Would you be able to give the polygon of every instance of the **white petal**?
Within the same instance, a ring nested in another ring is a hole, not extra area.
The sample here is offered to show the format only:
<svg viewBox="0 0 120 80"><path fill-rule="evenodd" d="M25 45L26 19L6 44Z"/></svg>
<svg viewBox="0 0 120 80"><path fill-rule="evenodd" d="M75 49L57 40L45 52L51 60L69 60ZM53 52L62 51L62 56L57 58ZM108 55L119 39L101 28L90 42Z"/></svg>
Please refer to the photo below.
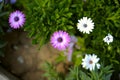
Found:
<svg viewBox="0 0 120 80"><path fill-rule="evenodd" d="M100 68L100 64L97 63L96 65L99 70Z"/></svg>

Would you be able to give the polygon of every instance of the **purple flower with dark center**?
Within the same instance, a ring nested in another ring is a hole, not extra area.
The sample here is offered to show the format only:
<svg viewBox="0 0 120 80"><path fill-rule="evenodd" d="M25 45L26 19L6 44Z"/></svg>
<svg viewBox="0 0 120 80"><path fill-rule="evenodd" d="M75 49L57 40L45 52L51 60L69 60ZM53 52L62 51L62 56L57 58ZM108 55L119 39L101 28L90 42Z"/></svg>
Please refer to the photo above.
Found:
<svg viewBox="0 0 120 80"><path fill-rule="evenodd" d="M17 10L13 12L12 12L9 17L9 21L11 29L12 28L17 29L21 27L23 27L23 26L25 22L25 13L24 15L21 11Z"/></svg>
<svg viewBox="0 0 120 80"><path fill-rule="evenodd" d="M70 41L70 37L68 33L64 31L60 30L55 32L54 32L52 36L51 37L50 43L51 43L53 47L57 49L63 51L61 50L66 50L66 49L68 46Z"/></svg>

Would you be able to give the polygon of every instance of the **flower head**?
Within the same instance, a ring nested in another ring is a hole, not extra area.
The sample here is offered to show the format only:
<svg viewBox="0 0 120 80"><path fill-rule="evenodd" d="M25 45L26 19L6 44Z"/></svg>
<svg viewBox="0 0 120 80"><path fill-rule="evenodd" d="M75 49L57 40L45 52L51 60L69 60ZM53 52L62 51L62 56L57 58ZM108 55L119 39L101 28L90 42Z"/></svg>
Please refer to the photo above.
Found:
<svg viewBox="0 0 120 80"><path fill-rule="evenodd" d="M9 17L9 19L10 27L14 29L17 29L23 26L25 22L25 16L21 11L17 10L13 12L12 12Z"/></svg>
<svg viewBox="0 0 120 80"><path fill-rule="evenodd" d="M91 71L95 69L95 65L98 69L100 68L100 64L98 63L99 59L100 58L96 58L98 57L94 54L93 55L87 54L89 55L86 54L84 59L82 59L83 63L82 61L82 66L85 68L90 70Z"/></svg>
<svg viewBox="0 0 120 80"><path fill-rule="evenodd" d="M91 33L94 28L94 24L91 19L92 18L83 17L82 19L78 20L77 27L81 33L82 32L85 33L90 34L90 31Z"/></svg>
<svg viewBox="0 0 120 80"><path fill-rule="evenodd" d="M103 40L105 43L106 41L109 46L109 43L113 42L113 36L110 34L108 34Z"/></svg>
<svg viewBox="0 0 120 80"><path fill-rule="evenodd" d="M54 32L52 36L51 35L51 40L50 41L53 47L59 50L65 50L68 46L70 41L70 37L68 33L64 31L59 30L59 31Z"/></svg>

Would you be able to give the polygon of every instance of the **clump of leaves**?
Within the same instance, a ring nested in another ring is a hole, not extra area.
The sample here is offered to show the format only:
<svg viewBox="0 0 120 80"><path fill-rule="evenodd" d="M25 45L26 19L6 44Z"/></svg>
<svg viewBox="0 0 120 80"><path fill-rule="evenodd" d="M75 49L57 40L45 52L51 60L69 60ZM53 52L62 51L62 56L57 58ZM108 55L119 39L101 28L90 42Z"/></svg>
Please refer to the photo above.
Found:
<svg viewBox="0 0 120 80"><path fill-rule="evenodd" d="M51 64L47 62L43 65L45 66L44 71L45 69L45 74L43 76L47 78L49 80L63 80L63 74L57 72L55 66L54 66Z"/></svg>
<svg viewBox="0 0 120 80"><path fill-rule="evenodd" d="M77 66L71 67L68 74L67 73L65 77L64 75L64 77L60 75L60 74L56 72L55 68L56 67L50 64L51 63L46 63L45 67L46 65L46 68L44 70L46 71L44 75L44 76L48 78L48 80L110 80L113 72L112 67L112 65L105 66L101 65L101 67L98 71L97 67L95 70L91 71L86 70L79 66Z"/></svg>
<svg viewBox="0 0 120 80"><path fill-rule="evenodd" d="M29 31L29 36L34 38L33 43L40 43L40 45L44 43L49 40L51 34L55 31L60 30L71 31L72 28L73 30L73 22L71 20L72 12L70 10L71 0L61 0L63 1L59 0L45 0L43 1L39 0L35 0L31 3L30 1L30 4L26 4L27 11L26 13L27 17L26 28L25 26L25 31Z"/></svg>
<svg viewBox="0 0 120 80"><path fill-rule="evenodd" d="M26 25L24 29L26 31L28 31L30 37L33 37L33 43L38 43L41 45L48 41L49 41L51 35L54 31L62 29L72 34L83 37L85 41L84 40L85 45L86 53L94 53L100 56L101 60L105 62L106 65L111 64L115 65L113 67L115 71L120 71L120 66L119 68L120 62L120 40L119 32L120 34L120 1L118 0L61 0L36 0L32 1L32 2L28 0L25 1L19 1L24 4L23 5L25 9L26 17L27 15ZM82 18L83 17L88 17L92 19L95 25L93 32L90 34L89 35L80 33L76 28L77 20ZM113 43L112 43L109 45L103 42L103 38L109 33L114 37L113 39ZM83 52L84 51L80 52L83 53Z"/></svg>

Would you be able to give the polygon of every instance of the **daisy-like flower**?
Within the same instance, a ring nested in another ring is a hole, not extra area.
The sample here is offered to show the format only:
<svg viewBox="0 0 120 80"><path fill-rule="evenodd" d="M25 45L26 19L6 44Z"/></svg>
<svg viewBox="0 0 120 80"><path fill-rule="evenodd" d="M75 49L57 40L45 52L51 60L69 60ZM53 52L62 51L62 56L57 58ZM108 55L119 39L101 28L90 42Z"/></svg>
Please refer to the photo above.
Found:
<svg viewBox="0 0 120 80"><path fill-rule="evenodd" d="M90 34L90 31L91 33L94 28L94 24L91 19L92 18L83 17L82 19L78 20L77 27L81 33L82 32L85 33Z"/></svg>
<svg viewBox="0 0 120 80"><path fill-rule="evenodd" d="M113 42L113 36L110 34L109 34L104 38L103 39L104 43L105 41L109 46L109 43Z"/></svg>
<svg viewBox="0 0 120 80"><path fill-rule="evenodd" d="M96 58L98 57L94 54L93 55L87 54L89 55L86 54L84 59L82 59L83 63L82 61L82 66L85 68L90 70L91 71L95 69L95 65L98 69L100 68L100 64L98 63L99 59L100 58Z"/></svg>
<svg viewBox="0 0 120 80"><path fill-rule="evenodd" d="M51 43L53 47L59 50L65 50L68 46L70 41L70 37L68 33L64 31L60 30L55 32L54 32L52 36L51 37L50 43Z"/></svg>
<svg viewBox="0 0 120 80"><path fill-rule="evenodd" d="M9 19L10 27L14 29L17 29L23 26L25 22L25 13L24 15L21 11L17 10L13 12L12 12L9 17Z"/></svg>

